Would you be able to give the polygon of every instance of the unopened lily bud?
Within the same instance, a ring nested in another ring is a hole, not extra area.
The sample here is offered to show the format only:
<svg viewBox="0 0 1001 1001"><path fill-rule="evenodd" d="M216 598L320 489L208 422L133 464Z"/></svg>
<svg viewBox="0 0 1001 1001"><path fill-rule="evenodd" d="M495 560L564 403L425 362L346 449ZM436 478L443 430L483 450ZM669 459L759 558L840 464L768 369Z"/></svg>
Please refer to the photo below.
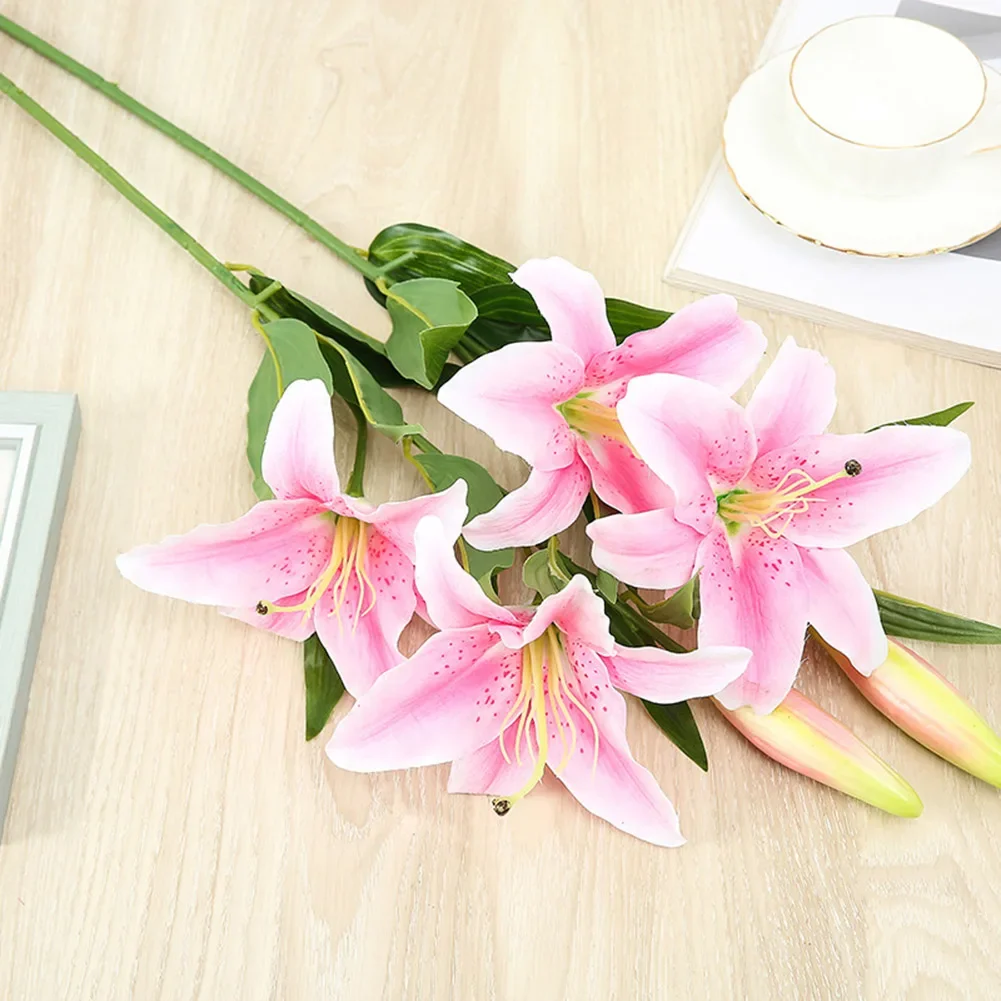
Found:
<svg viewBox="0 0 1001 1001"><path fill-rule="evenodd" d="M1001 739L953 686L924 659L895 640L889 639L889 657L867 677L857 672L844 655L825 644L826 650L868 701L907 734L939 756L971 774L997 787L1001 787Z"/></svg>
<svg viewBox="0 0 1001 1001"><path fill-rule="evenodd" d="M913 818L921 814L923 805L914 789L845 726L794 688L772 713L760 714L747 707L730 711L715 703L728 721L762 752L782 765L894 815Z"/></svg>

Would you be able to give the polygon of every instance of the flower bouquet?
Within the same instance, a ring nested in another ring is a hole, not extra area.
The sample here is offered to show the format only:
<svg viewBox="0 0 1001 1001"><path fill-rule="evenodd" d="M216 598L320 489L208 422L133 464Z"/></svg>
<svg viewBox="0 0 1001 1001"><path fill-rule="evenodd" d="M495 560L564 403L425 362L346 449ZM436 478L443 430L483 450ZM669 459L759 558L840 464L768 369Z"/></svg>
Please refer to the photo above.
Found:
<svg viewBox="0 0 1001 1001"><path fill-rule="evenodd" d="M951 425L971 403L855 434L827 433L835 408L835 374L822 355L786 340L741 407L733 398L762 362L767 340L726 295L707 298L673 314L605 296L594 277L557 257L516 266L437 228L403 223L379 232L366 250L355 249L245 171L59 50L0 15L0 28L195 153L296 223L358 273L388 315L388 336L373 336L251 266L223 263L3 74L0 89L114 186L244 304L262 344L261 363L248 391L247 460L257 503L233 523L203 526L120 556L121 574L147 591L219 607L225 614L303 645L307 740L323 731L345 690L356 701L333 730L326 752L340 768L373 771L450 763L449 791L482 795L504 816L551 771L584 807L627 833L662 846L683 844L677 815L654 776L633 758L626 738L627 692L682 752L705 770L708 756L687 700L706 697L752 743L780 763L899 816L917 816L923 805L909 784L834 718L794 689L806 642L814 643L876 708L931 751L986 781L1001 787L1001 740L952 686L897 638L957 643L1001 643L1001 629L870 588L845 548L916 517L956 485L971 464L969 440ZM525 480L506 491L473 459L439 450L389 390L415 386L528 464ZM428 493L376 505L363 496L369 430L388 436L420 473ZM343 484L334 465L335 398L354 427L354 462ZM400 653L400 634L416 614L436 630L411 657ZM565 535L582 527L590 550L584 565L569 558Z"/></svg>

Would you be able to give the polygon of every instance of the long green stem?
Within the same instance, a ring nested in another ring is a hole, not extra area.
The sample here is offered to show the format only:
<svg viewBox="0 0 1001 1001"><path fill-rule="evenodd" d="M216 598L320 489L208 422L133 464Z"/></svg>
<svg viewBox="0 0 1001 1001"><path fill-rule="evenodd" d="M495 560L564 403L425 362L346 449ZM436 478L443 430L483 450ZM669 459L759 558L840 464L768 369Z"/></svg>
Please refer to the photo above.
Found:
<svg viewBox="0 0 1001 1001"><path fill-rule="evenodd" d="M346 489L346 493L351 496L362 497L364 492L364 477L366 462L368 434L368 422L360 408L356 406L350 405L357 429L354 462Z"/></svg>
<svg viewBox="0 0 1001 1001"><path fill-rule="evenodd" d="M107 162L0 72L0 93L4 93L93 169L189 254L242 302L268 320L276 319L277 315L203 246L128 181Z"/></svg>
<svg viewBox="0 0 1001 1001"><path fill-rule="evenodd" d="M340 239L286 199L210 147L149 108L114 84L60 50L4 16L0 14L0 30L79 79L115 103L216 168L286 217L364 276L374 281L384 273L380 267L371 263L355 248Z"/></svg>

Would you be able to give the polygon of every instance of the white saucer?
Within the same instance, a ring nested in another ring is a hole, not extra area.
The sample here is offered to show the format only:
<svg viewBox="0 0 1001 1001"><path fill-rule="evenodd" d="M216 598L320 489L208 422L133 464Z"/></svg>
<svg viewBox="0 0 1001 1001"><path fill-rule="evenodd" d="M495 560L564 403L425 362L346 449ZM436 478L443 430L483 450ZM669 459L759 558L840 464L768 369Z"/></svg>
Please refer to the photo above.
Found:
<svg viewBox="0 0 1001 1001"><path fill-rule="evenodd" d="M876 257L911 257L940 253L976 242L1001 227L1001 150L969 155L947 174L920 191L886 197L841 189L826 180L805 161L794 144L790 123L784 113L790 66L794 50L778 56L748 77L730 103L723 129L723 155L736 184L750 203L768 218L806 240L838 251ZM987 67L989 102L1001 101L1001 75Z"/></svg>

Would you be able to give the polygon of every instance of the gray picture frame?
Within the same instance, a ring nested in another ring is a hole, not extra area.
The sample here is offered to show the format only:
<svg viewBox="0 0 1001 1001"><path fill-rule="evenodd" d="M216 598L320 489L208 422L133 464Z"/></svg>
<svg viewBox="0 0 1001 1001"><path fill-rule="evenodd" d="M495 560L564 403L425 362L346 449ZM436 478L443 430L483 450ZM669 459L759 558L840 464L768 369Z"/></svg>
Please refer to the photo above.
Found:
<svg viewBox="0 0 1001 1001"><path fill-rule="evenodd" d="M78 399L72 394L0 392L0 448L16 450L12 482L0 522L0 832L5 818L30 685L68 491L80 425Z"/></svg>

